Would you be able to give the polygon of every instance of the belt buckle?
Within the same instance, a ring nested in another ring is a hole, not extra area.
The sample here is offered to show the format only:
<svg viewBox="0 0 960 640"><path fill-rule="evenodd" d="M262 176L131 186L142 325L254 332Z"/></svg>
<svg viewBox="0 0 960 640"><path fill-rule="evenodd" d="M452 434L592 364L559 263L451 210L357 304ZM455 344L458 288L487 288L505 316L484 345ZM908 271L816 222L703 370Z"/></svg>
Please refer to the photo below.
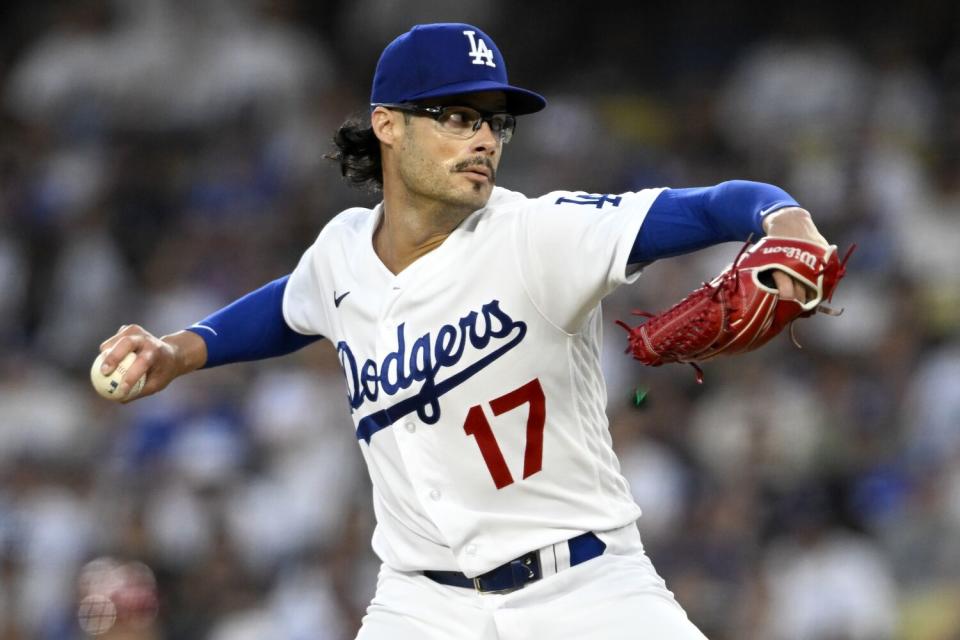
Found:
<svg viewBox="0 0 960 640"><path fill-rule="evenodd" d="M480 583L480 577L473 578L474 587L477 593L483 595L495 594L496 595L502 595L511 593L522 588L526 584L514 585L500 589L483 589Z"/></svg>
<svg viewBox="0 0 960 640"><path fill-rule="evenodd" d="M481 595L492 594L501 595L511 593L525 586L524 584L518 585L515 584L511 586L500 589L483 589L481 582L481 575L472 579L476 592Z"/></svg>
<svg viewBox="0 0 960 640"><path fill-rule="evenodd" d="M473 585L475 590L479 594L489 593L488 591L484 591L480 581L482 577L478 576L472 579Z"/></svg>
<svg viewBox="0 0 960 640"><path fill-rule="evenodd" d="M506 594L514 592L543 577L539 559L539 552L533 551L494 570L507 569L510 573L512 584L499 589L484 589L481 581L484 575L472 578L474 589L480 594ZM518 573L521 580L518 580Z"/></svg>

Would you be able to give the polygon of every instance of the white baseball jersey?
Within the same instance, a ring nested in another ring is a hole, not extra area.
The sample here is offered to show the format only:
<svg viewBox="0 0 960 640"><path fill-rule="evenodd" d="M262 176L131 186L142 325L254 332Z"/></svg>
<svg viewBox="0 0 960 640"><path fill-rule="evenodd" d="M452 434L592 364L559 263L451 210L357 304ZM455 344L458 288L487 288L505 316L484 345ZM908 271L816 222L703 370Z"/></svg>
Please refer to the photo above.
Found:
<svg viewBox="0 0 960 640"><path fill-rule="evenodd" d="M290 276L283 303L285 320L296 332L326 336L338 349L358 440L372 480L375 515L374 551L390 567L400 571L457 570L474 577L527 552L589 531L600 532L627 526L640 516L613 451L605 413L606 393L600 365L601 327L600 300L618 285L635 280L639 272L627 267L628 256L646 214L661 189L614 195L556 192L534 199L497 187L486 207L473 213L439 246L396 275L388 271L375 252L371 241L383 209L349 208L327 224Z"/></svg>

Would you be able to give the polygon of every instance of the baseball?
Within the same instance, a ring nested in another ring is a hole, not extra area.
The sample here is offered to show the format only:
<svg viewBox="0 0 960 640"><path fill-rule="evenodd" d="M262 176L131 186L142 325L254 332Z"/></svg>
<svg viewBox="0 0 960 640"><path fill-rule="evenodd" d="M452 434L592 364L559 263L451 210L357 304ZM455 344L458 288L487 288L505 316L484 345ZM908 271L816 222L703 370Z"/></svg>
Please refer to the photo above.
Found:
<svg viewBox="0 0 960 640"><path fill-rule="evenodd" d="M91 382L96 392L105 398L112 400L131 399L137 396L142 390L146 381L146 373L131 387L128 395L120 397L117 393L124 375L137 357L134 352L128 353L110 375L104 375L99 371L107 352L102 352L95 360L91 368L90 375Z"/></svg>

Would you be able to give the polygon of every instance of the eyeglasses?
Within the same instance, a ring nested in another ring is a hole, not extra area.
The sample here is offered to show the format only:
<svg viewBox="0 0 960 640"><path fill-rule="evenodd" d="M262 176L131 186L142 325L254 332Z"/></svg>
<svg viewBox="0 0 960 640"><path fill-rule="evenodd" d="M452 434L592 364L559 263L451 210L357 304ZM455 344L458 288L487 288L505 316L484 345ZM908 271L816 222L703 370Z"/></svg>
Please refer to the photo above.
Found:
<svg viewBox="0 0 960 640"><path fill-rule="evenodd" d="M516 119L513 115L501 112L493 113L482 113L470 107L458 106L424 106L407 103L376 103L371 106L378 106L430 117L434 119L439 130L452 136L463 139L472 138L481 127L484 122L488 123L493 133L505 144L511 140L516 126Z"/></svg>

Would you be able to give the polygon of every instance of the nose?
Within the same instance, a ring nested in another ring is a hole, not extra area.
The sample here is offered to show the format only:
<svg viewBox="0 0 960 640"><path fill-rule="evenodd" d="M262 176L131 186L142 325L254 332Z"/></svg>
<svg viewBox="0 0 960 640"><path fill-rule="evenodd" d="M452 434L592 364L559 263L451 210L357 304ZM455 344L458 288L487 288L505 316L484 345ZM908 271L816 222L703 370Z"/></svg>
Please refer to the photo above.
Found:
<svg viewBox="0 0 960 640"><path fill-rule="evenodd" d="M471 140L472 144L472 150L477 153L484 153L491 154L495 153L499 146L500 140L499 135L493 132L489 122L483 121L480 128Z"/></svg>

